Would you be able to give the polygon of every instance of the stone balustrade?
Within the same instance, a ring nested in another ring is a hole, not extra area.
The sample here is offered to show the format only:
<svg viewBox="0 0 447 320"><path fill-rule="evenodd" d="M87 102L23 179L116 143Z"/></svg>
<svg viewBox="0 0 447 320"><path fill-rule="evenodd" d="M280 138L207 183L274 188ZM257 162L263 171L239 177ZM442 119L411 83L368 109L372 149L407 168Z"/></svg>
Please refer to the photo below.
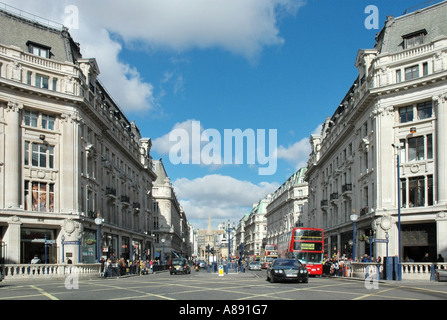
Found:
<svg viewBox="0 0 447 320"><path fill-rule="evenodd" d="M0 265L0 271L4 280L21 280L44 279L52 279L63 278L70 274L76 274L81 277L86 276L100 276L100 264L31 264L6 264L4 265Z"/></svg>
<svg viewBox="0 0 447 320"><path fill-rule="evenodd" d="M402 262L402 280L424 280L428 281L433 280L432 267L434 268L433 272L438 269L441 270L447 270L447 263L438 263L416 262L411 263L407 262ZM384 279L383 271L383 264L373 263L351 263L351 268L350 277L361 278L366 278L368 274L371 277L375 277L379 271L380 279Z"/></svg>

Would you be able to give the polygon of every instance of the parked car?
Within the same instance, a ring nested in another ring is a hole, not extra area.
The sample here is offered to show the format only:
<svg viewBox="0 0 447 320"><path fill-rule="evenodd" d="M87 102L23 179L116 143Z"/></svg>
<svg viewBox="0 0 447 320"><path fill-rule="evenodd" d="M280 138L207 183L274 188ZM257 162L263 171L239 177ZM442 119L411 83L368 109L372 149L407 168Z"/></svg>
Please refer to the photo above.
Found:
<svg viewBox="0 0 447 320"><path fill-rule="evenodd" d="M309 278L308 271L298 260L292 259L276 259L272 264L267 270L267 281L273 282L280 281L293 281L307 283Z"/></svg>
<svg viewBox="0 0 447 320"><path fill-rule="evenodd" d="M261 265L259 261L251 261L249 264L249 270L261 270Z"/></svg>
<svg viewBox="0 0 447 320"><path fill-rule="evenodd" d="M169 270L171 275L175 273L175 274L180 273L188 274L192 272L191 271L190 263L185 259L177 258L179 259L174 259L172 260L170 265L169 266Z"/></svg>

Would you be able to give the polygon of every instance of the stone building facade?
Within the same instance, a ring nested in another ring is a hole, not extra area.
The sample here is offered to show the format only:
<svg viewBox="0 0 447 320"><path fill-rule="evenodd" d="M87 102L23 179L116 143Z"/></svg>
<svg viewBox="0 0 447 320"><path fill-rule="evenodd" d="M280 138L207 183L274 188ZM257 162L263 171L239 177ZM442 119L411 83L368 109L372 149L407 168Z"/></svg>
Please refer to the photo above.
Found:
<svg viewBox="0 0 447 320"><path fill-rule="evenodd" d="M326 232L326 252L331 255L336 254L352 257L353 231L352 214L356 214L356 257L366 254L375 256L396 255L419 262L426 252L434 262L438 254L447 255L447 185L447 141L447 19L447 1L396 18L389 16L384 27L377 35L374 49L359 50L355 63L359 75L331 117L326 118L320 135L312 135L310 139L312 148L306 176L309 186L309 217L311 226L324 228Z"/></svg>
<svg viewBox="0 0 447 320"><path fill-rule="evenodd" d="M100 72L99 64L92 58L83 58L78 45L72 38L66 28L49 27L14 15L4 10L0 10L0 225L1 259L3 263L29 263L35 254L48 263L63 263L70 260L74 263L96 263L99 257L112 257L130 259L150 257L153 252L152 220L152 200L150 194L156 176L152 168L151 149L151 139L142 137L136 123L129 121L98 79Z"/></svg>

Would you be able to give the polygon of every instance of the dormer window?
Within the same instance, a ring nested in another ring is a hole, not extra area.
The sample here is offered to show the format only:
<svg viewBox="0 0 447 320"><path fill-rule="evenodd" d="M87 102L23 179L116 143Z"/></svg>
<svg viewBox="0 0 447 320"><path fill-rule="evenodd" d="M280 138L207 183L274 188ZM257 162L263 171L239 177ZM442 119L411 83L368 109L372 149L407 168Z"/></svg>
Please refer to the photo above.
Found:
<svg viewBox="0 0 447 320"><path fill-rule="evenodd" d="M29 54L30 53L40 57L49 59L50 57L50 55L51 47L46 46L41 44L30 41L29 40L26 44L28 47Z"/></svg>
<svg viewBox="0 0 447 320"><path fill-rule="evenodd" d="M423 44L425 35L427 35L427 31L424 29L402 36L403 40L404 49L407 49L415 47Z"/></svg>

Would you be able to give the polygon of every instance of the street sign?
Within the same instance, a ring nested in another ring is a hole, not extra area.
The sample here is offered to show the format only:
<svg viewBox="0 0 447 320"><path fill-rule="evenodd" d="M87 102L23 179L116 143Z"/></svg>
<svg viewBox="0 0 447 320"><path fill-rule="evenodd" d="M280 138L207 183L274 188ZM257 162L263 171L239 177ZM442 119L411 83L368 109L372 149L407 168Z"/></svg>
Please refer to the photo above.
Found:
<svg viewBox="0 0 447 320"><path fill-rule="evenodd" d="M79 245L79 241L63 241L62 244L65 245Z"/></svg>
<svg viewBox="0 0 447 320"><path fill-rule="evenodd" d="M387 243L390 241L387 239L373 239L373 242L383 243Z"/></svg>
<svg viewBox="0 0 447 320"><path fill-rule="evenodd" d="M219 276L224 276L224 269L222 265L219 265L218 270Z"/></svg>

